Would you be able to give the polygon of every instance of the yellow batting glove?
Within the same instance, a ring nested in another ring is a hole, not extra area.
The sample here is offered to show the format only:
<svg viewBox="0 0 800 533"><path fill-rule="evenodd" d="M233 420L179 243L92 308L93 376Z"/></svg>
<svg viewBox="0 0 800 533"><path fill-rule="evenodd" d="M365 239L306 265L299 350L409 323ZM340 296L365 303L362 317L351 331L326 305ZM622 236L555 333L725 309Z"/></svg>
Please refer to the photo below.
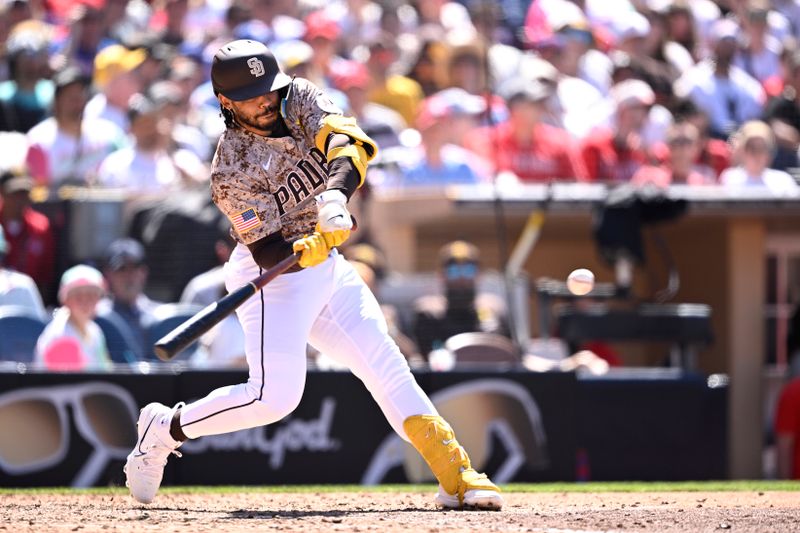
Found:
<svg viewBox="0 0 800 533"><path fill-rule="evenodd" d="M325 239L318 231L313 234L306 236L293 242L293 251L302 253L298 262L301 267L306 268L315 266L325 261L329 255L330 249Z"/></svg>
<svg viewBox="0 0 800 533"><path fill-rule="evenodd" d="M329 249L335 247L339 246L347 240L351 233L350 229L327 231L322 231L319 223L317 223L315 230L316 232L321 234Z"/></svg>

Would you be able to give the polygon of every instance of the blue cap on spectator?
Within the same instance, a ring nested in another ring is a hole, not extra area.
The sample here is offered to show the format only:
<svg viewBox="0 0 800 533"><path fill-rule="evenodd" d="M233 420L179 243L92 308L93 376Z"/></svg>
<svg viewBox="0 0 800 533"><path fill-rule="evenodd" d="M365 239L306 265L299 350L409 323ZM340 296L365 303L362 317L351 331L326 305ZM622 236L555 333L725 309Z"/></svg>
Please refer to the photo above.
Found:
<svg viewBox="0 0 800 533"><path fill-rule="evenodd" d="M204 51L206 47L205 43L201 41L193 41L187 40L179 45L178 52L179 56L184 56L196 61L199 63L208 62L204 56Z"/></svg>
<svg viewBox="0 0 800 533"><path fill-rule="evenodd" d="M113 242L109 245L106 264L107 267L112 270L118 270L128 265L143 265L145 261L145 255L143 246L136 240L129 238L121 238Z"/></svg>

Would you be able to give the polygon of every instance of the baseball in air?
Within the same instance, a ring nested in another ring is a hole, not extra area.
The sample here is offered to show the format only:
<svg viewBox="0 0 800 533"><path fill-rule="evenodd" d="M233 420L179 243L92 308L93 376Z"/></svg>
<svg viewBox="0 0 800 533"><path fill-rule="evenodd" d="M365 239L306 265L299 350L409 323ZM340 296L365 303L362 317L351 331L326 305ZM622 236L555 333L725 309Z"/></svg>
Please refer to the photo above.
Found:
<svg viewBox="0 0 800 533"><path fill-rule="evenodd" d="M572 294L580 296L588 293L593 289L595 280L594 274L590 270L583 268L579 268L570 273L567 279L567 288Z"/></svg>

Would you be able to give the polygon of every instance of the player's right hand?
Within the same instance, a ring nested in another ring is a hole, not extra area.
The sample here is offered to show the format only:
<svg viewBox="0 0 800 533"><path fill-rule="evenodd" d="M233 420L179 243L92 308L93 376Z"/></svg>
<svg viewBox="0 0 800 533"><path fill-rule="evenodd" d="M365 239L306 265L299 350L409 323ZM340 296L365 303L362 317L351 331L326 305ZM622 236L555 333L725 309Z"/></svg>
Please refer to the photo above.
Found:
<svg viewBox="0 0 800 533"><path fill-rule="evenodd" d="M293 242L293 252L301 252L301 256L298 262L301 267L306 268L315 266L325 261L330 253L330 248L321 233L316 232Z"/></svg>

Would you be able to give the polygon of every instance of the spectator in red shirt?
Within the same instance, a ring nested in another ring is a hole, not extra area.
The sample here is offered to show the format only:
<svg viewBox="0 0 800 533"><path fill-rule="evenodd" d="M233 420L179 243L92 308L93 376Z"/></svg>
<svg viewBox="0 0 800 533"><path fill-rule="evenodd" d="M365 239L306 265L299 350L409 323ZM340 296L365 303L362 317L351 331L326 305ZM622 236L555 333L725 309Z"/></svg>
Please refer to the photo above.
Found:
<svg viewBox="0 0 800 533"><path fill-rule="evenodd" d="M786 384L779 396L775 419L775 436L776 440L778 477L782 479L800 479L800 378L795 378Z"/></svg>
<svg viewBox="0 0 800 533"><path fill-rule="evenodd" d="M586 173L579 156L570 137L565 131L541 122L546 110L546 102L552 93L552 87L537 80L514 79L502 91L508 107L509 119L495 126L479 129L465 139L465 146L481 155L492 164L496 173L504 173L523 182L545 182L553 180L586 180Z"/></svg>
<svg viewBox="0 0 800 533"><path fill-rule="evenodd" d="M612 97L616 107L617 124L615 129L601 129L589 135L582 148L582 156L590 179L595 181L620 182L628 182L640 167L648 161L648 156L642 145L641 132L646 122L649 110L655 101L655 94L648 84L638 79L628 79L612 87Z"/></svg>
<svg viewBox="0 0 800 533"><path fill-rule="evenodd" d="M28 275L33 278L42 294L48 296L54 275L54 252L55 243L48 218L30 207L30 195L34 182L30 176L19 172L5 171L0 178L0 223L3 227L4 235L10 246L10 251L5 261L6 266Z"/></svg>
<svg viewBox="0 0 800 533"><path fill-rule="evenodd" d="M708 116L693 103L689 100L681 100L675 108L675 122L689 121L696 126L700 135L700 150L695 163L699 165L704 165L713 169L717 179L723 171L731 166L731 152L729 144L725 140L710 138L710 124ZM663 162L668 158L666 147L654 147L654 154L656 159Z"/></svg>
<svg viewBox="0 0 800 533"><path fill-rule="evenodd" d="M665 145L666 159L660 166L644 166L635 173L632 179L632 183L641 184L650 182L662 187L666 187L672 184L707 185L716 183L715 171L708 166L696 163L701 149L700 131L693 123L684 121L672 125L667 132L667 137Z"/></svg>

